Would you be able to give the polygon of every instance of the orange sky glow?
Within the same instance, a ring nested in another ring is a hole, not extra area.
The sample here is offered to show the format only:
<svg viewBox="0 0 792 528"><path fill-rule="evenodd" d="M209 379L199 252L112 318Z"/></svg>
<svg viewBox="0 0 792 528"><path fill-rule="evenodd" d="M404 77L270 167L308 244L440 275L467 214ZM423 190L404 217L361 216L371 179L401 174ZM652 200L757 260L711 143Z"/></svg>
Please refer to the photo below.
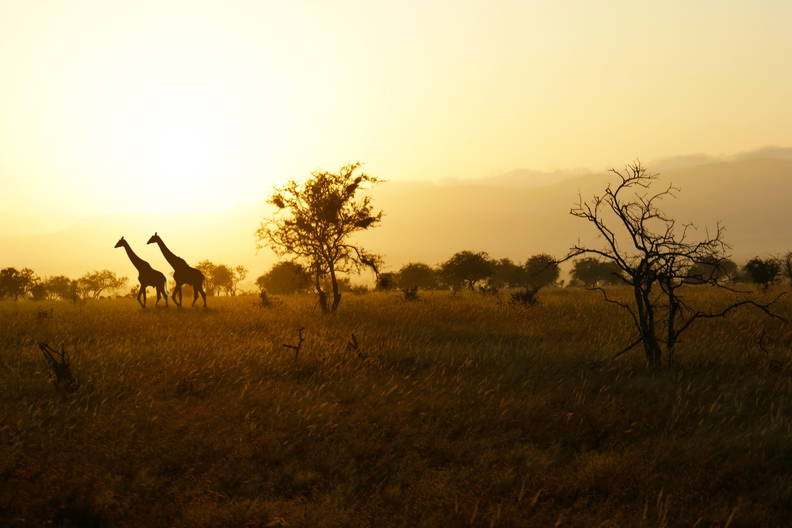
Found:
<svg viewBox="0 0 792 528"><path fill-rule="evenodd" d="M784 1L569 1L293 2L221 1L124 2L92 1L0 2L0 182L0 205L6 217L35 218L35 229L55 228L81 217L118 212L141 214L224 208L234 204L264 201L273 186L320 168L333 169L349 161L362 160L371 174L393 181L479 178L518 168L549 170L583 167L599 170L637 158L647 159L696 152L727 154L773 144L789 145L792 134L792 68L787 64L792 48L788 30L792 4Z"/></svg>

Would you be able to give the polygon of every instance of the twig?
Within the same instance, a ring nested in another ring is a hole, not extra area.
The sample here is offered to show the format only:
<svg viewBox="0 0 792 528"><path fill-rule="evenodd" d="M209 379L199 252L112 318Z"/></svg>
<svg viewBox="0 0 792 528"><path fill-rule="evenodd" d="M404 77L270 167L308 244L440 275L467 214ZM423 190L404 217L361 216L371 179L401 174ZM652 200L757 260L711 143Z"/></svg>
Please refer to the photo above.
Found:
<svg viewBox="0 0 792 528"><path fill-rule="evenodd" d="M38 343L39 347L54 376L52 379L53 383L58 391L74 392L79 388L79 384L71 372L68 356L62 344L60 351L52 348L46 343Z"/></svg>
<svg viewBox="0 0 792 528"><path fill-rule="evenodd" d="M361 359L366 359L369 357L367 354L363 354L360 350L359 342L355 334L353 332L349 341L346 345L346 351L350 353L357 353L357 357Z"/></svg>
<svg viewBox="0 0 792 528"><path fill-rule="evenodd" d="M283 347L291 349L295 351L294 361L297 361L300 353L301 347L304 341L304 328L302 327L298 329L298 341L296 345L282 344Z"/></svg>
<svg viewBox="0 0 792 528"><path fill-rule="evenodd" d="M634 348L639 344L642 343L643 339L644 338L640 337L623 349L612 356L611 359L615 359L628 352Z"/></svg>

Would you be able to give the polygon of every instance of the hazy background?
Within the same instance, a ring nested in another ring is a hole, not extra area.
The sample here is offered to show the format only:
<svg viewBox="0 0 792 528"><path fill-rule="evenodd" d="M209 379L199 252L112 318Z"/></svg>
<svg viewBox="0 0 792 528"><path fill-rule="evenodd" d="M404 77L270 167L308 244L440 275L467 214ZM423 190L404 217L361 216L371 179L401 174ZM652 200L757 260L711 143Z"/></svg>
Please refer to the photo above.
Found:
<svg viewBox="0 0 792 528"><path fill-rule="evenodd" d="M269 253L256 254L253 235L271 187L319 168L334 169L349 161L362 160L370 173L389 180L374 195L387 215L381 228L365 236L372 249L382 252L393 266L415 259L435 263L464 248L521 259L540 250L559 254L589 229L566 214L579 189L586 193L602 187L604 169L638 158L683 187L678 213L702 224L723 220L738 258L792 249L785 222L792 170L790 149L792 141L791 3L783 1L682 1L316 2L126 2L92 1L0 2L0 266L30 266L41 274L79 274L99 267L133 275L124 253L111 247L122 233L154 267L169 271L156 249L142 244L157 229L174 251L193 263L203 259L249 266L254 277L274 261Z"/></svg>

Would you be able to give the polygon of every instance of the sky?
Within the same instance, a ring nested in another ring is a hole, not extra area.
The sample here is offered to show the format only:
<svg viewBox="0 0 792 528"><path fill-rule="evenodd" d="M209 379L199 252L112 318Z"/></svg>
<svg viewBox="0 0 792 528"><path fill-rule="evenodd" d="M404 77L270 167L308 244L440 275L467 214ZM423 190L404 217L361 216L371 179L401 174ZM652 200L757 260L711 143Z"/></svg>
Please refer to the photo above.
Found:
<svg viewBox="0 0 792 528"><path fill-rule="evenodd" d="M521 168L549 171L581 167L599 170L637 158L650 159L691 153L726 154L792 142L792 38L789 33L792 2L719 0L679 1L612 0L458 1L153 1L0 1L0 208L4 220L19 218L17 230L52 227L95 214L128 213L141 214L225 208L237 203L264 202L274 186L317 169L334 169L350 161L362 161L369 173L391 181L473 179Z"/></svg>

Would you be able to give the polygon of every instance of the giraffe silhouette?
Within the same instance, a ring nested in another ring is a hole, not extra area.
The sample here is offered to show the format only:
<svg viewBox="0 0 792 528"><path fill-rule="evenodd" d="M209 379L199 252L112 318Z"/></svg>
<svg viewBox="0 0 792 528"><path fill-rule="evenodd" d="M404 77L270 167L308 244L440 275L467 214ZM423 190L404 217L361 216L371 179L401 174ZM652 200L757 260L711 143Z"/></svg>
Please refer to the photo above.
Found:
<svg viewBox="0 0 792 528"><path fill-rule="evenodd" d="M140 284L140 288L137 296L137 300L144 309L146 306L146 287L151 286L156 289L157 297L155 305L159 303L161 297L164 298L166 306L168 305L168 293L166 289L166 278L164 274L152 268L150 264L136 255L123 235L114 246L116 248L123 247L126 251L128 257L138 271L138 279ZM141 302L141 295L143 299Z"/></svg>
<svg viewBox="0 0 792 528"><path fill-rule="evenodd" d="M194 306L200 293L203 300L204 309L206 306L206 296L203 286L204 277L201 271L195 268L189 266L183 258L177 256L170 251L156 232L148 241L147 244L157 243L163 255L174 270L174 279L176 284L171 297L178 307L182 307L182 284L191 284L194 294L192 306Z"/></svg>

